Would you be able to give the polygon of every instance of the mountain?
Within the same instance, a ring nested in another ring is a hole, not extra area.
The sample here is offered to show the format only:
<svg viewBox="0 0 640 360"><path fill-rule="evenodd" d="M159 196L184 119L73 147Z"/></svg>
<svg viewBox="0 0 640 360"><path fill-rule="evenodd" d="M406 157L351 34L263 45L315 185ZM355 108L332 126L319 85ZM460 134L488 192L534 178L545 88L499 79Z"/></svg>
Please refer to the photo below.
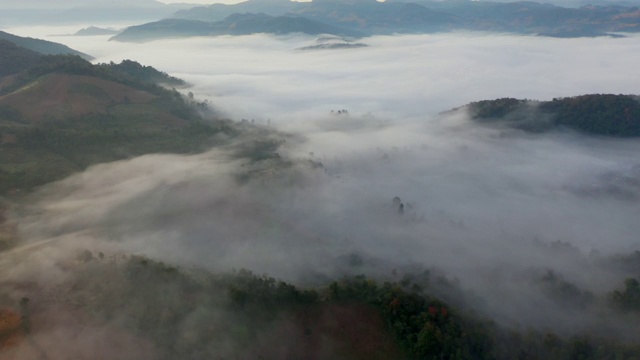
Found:
<svg viewBox="0 0 640 360"><path fill-rule="evenodd" d="M91 56L72 49L62 44L57 43L44 40L17 36L6 32L0 31L0 40L5 40L15 44L23 48L43 54L52 55L67 54L76 55L88 60L92 60Z"/></svg>
<svg viewBox="0 0 640 360"><path fill-rule="evenodd" d="M530 1L524 1L504 3L500 2L483 2L463 0L449 1L421 1L416 2L425 7L450 13L460 18L464 29L471 30L497 31L532 34L547 34L564 33L566 37L597 36L609 32L635 32L640 31L640 19L637 7L626 7L617 5L585 6L578 8L569 8Z"/></svg>
<svg viewBox="0 0 640 360"><path fill-rule="evenodd" d="M523 34L539 34L543 36L568 37L583 37L604 36L612 32L640 32L640 11L637 7L612 4L571 8L529 1L503 2L460 0L435 1L427 0L391 0L383 2L372 0L315 0L311 2L294 2L283 0L277 0L277 5L270 9L269 15L299 16L329 25L361 32L370 35L401 33L426 33L456 30L504 32ZM234 5L213 5L178 11L172 18L206 21L218 21L224 16L235 13L263 11L267 5L259 0L253 0Z"/></svg>
<svg viewBox="0 0 640 360"><path fill-rule="evenodd" d="M182 81L149 67L127 60L119 64L114 63L93 65L77 56L65 55L38 55L0 42L12 52L0 52L0 63L21 58L35 63L25 69L14 65L15 73L0 79L0 175L0 195L29 189L67 176L94 164L155 152L172 152L179 153L201 151L211 145L214 134L232 132L226 122L214 119L205 106L183 98L177 91L164 88L157 84L184 85Z"/></svg>
<svg viewBox="0 0 640 360"><path fill-rule="evenodd" d="M38 64L41 60L42 56L40 53L20 47L9 41L5 40L0 40L0 65L0 79L5 76L18 73Z"/></svg>
<svg viewBox="0 0 640 360"><path fill-rule="evenodd" d="M414 4L388 4L373 0L343 1L315 1L306 3L283 0L274 0L275 6L269 8L268 3L257 0L252 0L234 5L220 5L216 4L177 12L171 17L179 19L191 19L205 21L214 21L231 14L250 12L263 12L273 15L302 17L329 25L358 32L364 34L390 34L396 32L418 32L447 30L453 27L456 22L455 16L442 12L433 10Z"/></svg>
<svg viewBox="0 0 640 360"><path fill-rule="evenodd" d="M559 127L565 127L591 134L598 135L620 137L640 137L640 97L632 95L592 94L579 96L553 99L552 101L537 101L508 98L475 102L464 107L474 121L490 124L503 125L524 130L537 132L550 130Z"/></svg>
<svg viewBox="0 0 640 360"><path fill-rule="evenodd" d="M78 36L87 36L108 35L114 35L120 32L117 30L110 28L102 28L93 26L89 26L91 27L84 28L78 31L73 35Z"/></svg>
<svg viewBox="0 0 640 360"><path fill-rule="evenodd" d="M177 37L200 36L235 35L246 35L258 33L281 34L300 32L313 35L328 34L343 36L359 36L363 34L356 31L335 27L301 17L271 16L264 14L235 14L227 17L222 21L214 22L208 22L193 20L168 19L142 25L129 27L111 39L118 41L147 41L162 38Z"/></svg>
<svg viewBox="0 0 640 360"><path fill-rule="evenodd" d="M171 18L191 20L197 20L211 22L220 21L231 15L239 13L261 13L273 16L283 15L295 9L298 3L287 0L248 0L234 5L218 4L220 3L204 6L199 6L187 9L180 10L171 16Z"/></svg>
<svg viewBox="0 0 640 360"><path fill-rule="evenodd" d="M314 288L303 288L243 269L227 273L212 273L203 269L187 269L135 255L103 253L86 249L79 251L55 271L65 279L50 282L0 281L5 294L0 309L0 354L13 359L21 352L50 354L56 348L47 329L63 329L76 339L54 353L64 354L63 358L81 358L87 349L108 349L110 357L144 359L335 359L399 360L422 359L582 359L589 360L614 358L608 355L617 354L624 359L636 359L640 352L639 344L594 336L565 336L548 329L544 331L503 327L431 294L439 281L428 273L409 277L400 281L379 282L365 276L345 277ZM613 290L610 300L601 299L615 311L624 311L634 317L640 303L637 296L640 290L637 279L627 279L624 290ZM581 290L550 272L539 280L541 289L569 298ZM18 262L12 258L2 266Z"/></svg>
<svg viewBox="0 0 640 360"><path fill-rule="evenodd" d="M380 34L407 33L418 33L444 31L452 30L459 26L459 21L456 16L448 13L423 7L412 3L393 3L379 2L375 0L353 0L349 1L319 0L303 4L290 13L336 26L340 26L373 35Z"/></svg>

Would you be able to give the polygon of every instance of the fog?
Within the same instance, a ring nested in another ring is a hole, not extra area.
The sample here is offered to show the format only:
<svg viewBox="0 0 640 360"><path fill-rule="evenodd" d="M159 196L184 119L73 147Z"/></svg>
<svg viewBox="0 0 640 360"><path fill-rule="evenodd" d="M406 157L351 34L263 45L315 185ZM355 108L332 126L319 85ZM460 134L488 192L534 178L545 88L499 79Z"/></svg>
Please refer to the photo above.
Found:
<svg viewBox="0 0 640 360"><path fill-rule="evenodd" d="M18 225L26 244L13 251L22 260L10 273L17 279L33 272L50 277L60 276L46 267L74 247L140 254L164 261L218 271L245 268L303 285L315 285L345 274L364 274L381 279L399 279L400 274L426 268L441 274L470 296L466 306L513 326L551 327L569 333L594 326L605 332L624 334L627 322L583 308L567 309L535 283L550 270L582 290L600 295L619 287L627 272L606 266L606 257L638 250L640 195L640 141L591 137L562 129L542 135L472 124L464 110L443 114L447 110L476 100L511 97L545 100L589 93L638 93L640 53L638 39L558 39L490 34L453 34L366 38L367 48L321 51L294 50L314 42L314 38L296 35L280 37L263 35L154 41L143 45L108 42L108 37L52 38L96 57L98 62L132 59L190 81L190 91L230 118L248 120L260 128L226 145L203 154L186 156L156 154L98 166L39 190L22 210ZM253 162L239 155L245 144L268 136L283 143L277 151L283 161ZM397 196L403 201L403 214L392 200ZM41 37L62 29L39 29ZM42 263L40 249L51 255ZM445 299L451 294L436 288ZM11 255L2 256L6 266Z"/></svg>

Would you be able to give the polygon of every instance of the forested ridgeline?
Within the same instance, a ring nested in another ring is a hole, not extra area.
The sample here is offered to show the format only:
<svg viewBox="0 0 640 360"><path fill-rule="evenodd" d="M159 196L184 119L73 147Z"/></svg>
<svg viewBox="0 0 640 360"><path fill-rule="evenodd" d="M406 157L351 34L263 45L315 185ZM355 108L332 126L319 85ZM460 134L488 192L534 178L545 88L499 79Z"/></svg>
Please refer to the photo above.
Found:
<svg viewBox="0 0 640 360"><path fill-rule="evenodd" d="M640 136L640 102L638 96L630 95L596 94L589 94L580 96L557 98L550 101L524 100L512 98L505 98L470 103L466 108L474 120L495 123L501 122L507 125L529 131L545 131L560 126L566 127L590 134L621 137L635 137Z"/></svg>
<svg viewBox="0 0 640 360"><path fill-rule="evenodd" d="M83 251L72 269L74 275L52 293L34 291L28 300L31 307L31 319L45 320L51 316L47 307L69 306L92 324L115 325L124 333L152 341L158 358L256 358L275 359L295 357L354 359L632 359L640 356L640 345L582 334L566 337L549 331L509 329L430 295L429 273L413 278L419 281L379 282L364 276L347 277L318 288L301 288L265 275L260 276L246 270L215 274L202 270L188 270L137 256L111 256ZM613 292L610 299L612 306L637 314L640 309L640 290L634 278L625 283L626 290ZM8 315L21 312L20 299L13 299L7 294L0 294L7 319L14 319ZM13 326L0 335L0 341L12 338L26 328ZM44 323L32 320L28 327L34 335Z"/></svg>
<svg viewBox="0 0 640 360"><path fill-rule="evenodd" d="M207 104L182 95L171 86L185 86L184 82L155 69L130 60L114 63L94 65L78 56L68 55L42 55L5 43L0 44L11 51L1 54L0 61L12 65L6 68L17 72L0 78L0 155L0 195L29 189L57 180L95 164L151 153L190 153L202 151L216 143L216 138L232 136L237 133L230 121L222 119Z"/></svg>

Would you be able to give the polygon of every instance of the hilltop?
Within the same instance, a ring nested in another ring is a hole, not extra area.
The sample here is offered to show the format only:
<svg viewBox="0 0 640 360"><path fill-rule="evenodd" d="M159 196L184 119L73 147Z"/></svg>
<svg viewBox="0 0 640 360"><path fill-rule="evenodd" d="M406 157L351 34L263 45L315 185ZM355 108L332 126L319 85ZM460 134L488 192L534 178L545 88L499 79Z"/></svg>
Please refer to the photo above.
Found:
<svg viewBox="0 0 640 360"><path fill-rule="evenodd" d="M67 54L79 56L87 60L93 59L91 56L70 48L65 45L44 40L17 36L6 32L0 31L0 40L5 40L23 48L47 55L62 55Z"/></svg>
<svg viewBox="0 0 640 360"><path fill-rule="evenodd" d="M84 28L77 31L74 35L77 36L86 36L109 35L114 35L120 32L118 30L110 28L103 28L94 26L90 26L85 28Z"/></svg>
<svg viewBox="0 0 640 360"><path fill-rule="evenodd" d="M214 119L205 105L193 103L174 90L167 89L159 85L182 86L184 82L152 68L127 60L119 63L93 65L80 57L68 55L42 56L3 43L14 51L1 53L0 62L12 63L22 58L27 60L12 68L16 73L0 78L0 127L0 193L15 192L32 188L61 178L94 164L155 152L191 152L205 150L216 133L232 131L226 122ZM30 61L36 65L27 66Z"/></svg>
<svg viewBox="0 0 640 360"><path fill-rule="evenodd" d="M522 100L511 98L473 102L462 108L468 111L472 119L483 123L500 124L528 131L540 132L549 130L559 127L565 127L591 134L597 135L621 137L640 137L640 97L634 95L590 94L573 97L557 98L550 101Z"/></svg>

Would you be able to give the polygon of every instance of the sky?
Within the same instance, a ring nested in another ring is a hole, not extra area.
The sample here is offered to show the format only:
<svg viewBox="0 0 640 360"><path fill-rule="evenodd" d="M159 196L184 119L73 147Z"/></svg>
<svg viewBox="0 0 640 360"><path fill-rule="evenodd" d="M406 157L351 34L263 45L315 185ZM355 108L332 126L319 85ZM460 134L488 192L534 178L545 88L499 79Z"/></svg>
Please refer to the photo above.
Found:
<svg viewBox="0 0 640 360"><path fill-rule="evenodd" d="M223 4L234 4L246 1L247 0L220 0L216 1L206 0L191 0L187 1L165 0L159 0L160 2L169 4L170 3L184 3L205 4L212 4L216 3ZM312 0L294 0L300 2L305 2L310 1Z"/></svg>
<svg viewBox="0 0 640 360"><path fill-rule="evenodd" d="M225 4L234 4L246 1L246 0L193 0L178 1L174 0L158 0L158 2L168 4L180 3L195 4L212 4L216 3ZM87 5L91 3L118 2L123 2L125 1L117 0L114 1L110 0L86 0L82 1L78 0L65 0L61 1L56 1L55 6L62 7L71 5L75 6L80 5ZM31 6L44 5L51 5L51 2L46 0L24 0L19 3L22 6L27 5ZM16 1L2 0L0 3L0 7L11 7L16 5ZM133 1L126 2L130 4L154 2L151 0L133 0Z"/></svg>

